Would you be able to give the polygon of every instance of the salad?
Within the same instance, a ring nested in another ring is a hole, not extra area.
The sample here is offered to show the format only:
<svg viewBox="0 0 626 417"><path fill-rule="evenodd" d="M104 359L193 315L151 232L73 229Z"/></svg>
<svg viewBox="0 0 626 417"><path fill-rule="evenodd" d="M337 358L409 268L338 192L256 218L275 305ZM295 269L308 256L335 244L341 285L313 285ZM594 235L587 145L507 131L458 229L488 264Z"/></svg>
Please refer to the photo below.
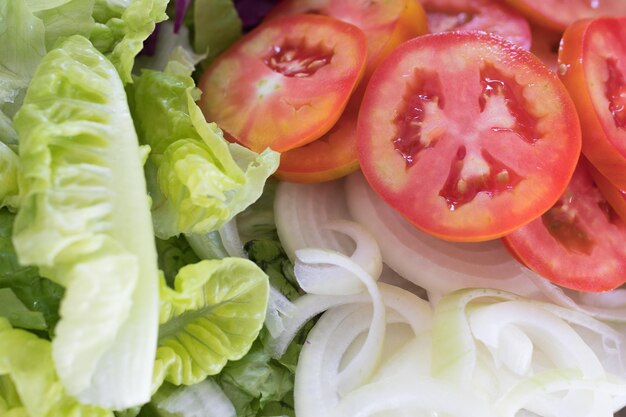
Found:
<svg viewBox="0 0 626 417"><path fill-rule="evenodd" d="M589 5L573 1L561 12L556 1L506 0L283 1L175 0L0 0L0 309L0 417L98 416L229 417L285 416L610 417L626 406L626 303L625 202L625 83L626 7L618 0Z"/></svg>

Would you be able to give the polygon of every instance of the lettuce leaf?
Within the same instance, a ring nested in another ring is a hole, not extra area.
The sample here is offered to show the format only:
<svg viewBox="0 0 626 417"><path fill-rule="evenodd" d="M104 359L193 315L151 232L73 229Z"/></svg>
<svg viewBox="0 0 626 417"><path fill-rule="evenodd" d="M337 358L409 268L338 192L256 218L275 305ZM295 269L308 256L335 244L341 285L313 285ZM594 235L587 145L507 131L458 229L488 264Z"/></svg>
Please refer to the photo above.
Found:
<svg viewBox="0 0 626 417"><path fill-rule="evenodd" d="M213 0L209 1L195 1L193 6L194 30L194 48L197 53L209 53L203 65L206 65L213 61L219 54L225 50L241 37L242 31L242 23L232 0ZM211 25L206 23L211 21Z"/></svg>
<svg viewBox="0 0 626 417"><path fill-rule="evenodd" d="M52 334L55 326L59 319L59 304L64 292L62 287L39 275L37 268L23 266L19 264L11 239L15 216L6 210L0 210L0 288L10 289L24 306L30 311L43 315L48 333Z"/></svg>
<svg viewBox="0 0 626 417"><path fill-rule="evenodd" d="M252 203L261 195L265 181L278 168L279 154L271 150L258 154L236 144L227 144L221 131L214 123L207 123L195 102L198 96L189 66L181 63L169 66L166 72L144 70L134 85L133 104L134 112L141 138L152 150L147 169L148 183L153 202L152 211L156 235L163 239L182 233L208 233L219 228Z"/></svg>
<svg viewBox="0 0 626 417"><path fill-rule="evenodd" d="M6 103L15 103L19 105L19 94L26 89L40 61L46 53L45 42L45 28L43 22L32 13L25 0L0 0L0 7L0 52L0 109ZM13 115L14 111L4 108L4 112L9 117Z"/></svg>
<svg viewBox="0 0 626 417"><path fill-rule="evenodd" d="M45 29L45 41L47 50L51 50L59 39L75 35L81 35L87 37L90 35L95 26L95 22L92 16L94 7L95 0L25 0L30 10L43 22Z"/></svg>
<svg viewBox="0 0 626 417"><path fill-rule="evenodd" d="M7 145L0 141L0 208L5 207L16 209L19 203L18 175L19 165L19 158Z"/></svg>
<svg viewBox="0 0 626 417"><path fill-rule="evenodd" d="M263 326L269 293L268 277L252 262L239 258L228 258L220 260L205 260L182 268L175 280L175 289L171 289L162 282L159 337L155 370L155 389L165 380L176 385L188 385L200 382L208 376L218 374L228 361L241 359L248 351Z"/></svg>
<svg viewBox="0 0 626 417"><path fill-rule="evenodd" d="M156 254L140 151L127 103L125 91L115 67L84 37L76 36L67 39L43 59L34 76L15 122L20 138L21 173L20 182L20 209L16 219L13 239L20 262L40 267L40 273L66 288L53 345L53 356L59 376L69 393L83 402L118 409L134 406L149 401L158 323L158 275Z"/></svg>
<svg viewBox="0 0 626 417"><path fill-rule="evenodd" d="M113 64L118 70L123 83L133 82L131 74L135 58L143 47L143 43L155 29L156 23L167 19L166 11L168 0L95 0L94 16L96 23L95 27L91 34L91 40L94 44Z"/></svg>
<svg viewBox="0 0 626 417"><path fill-rule="evenodd" d="M173 237L167 240L156 239L156 244L158 255L158 260L159 268L164 274L167 285L173 287L176 276L181 268L187 265L199 262L200 260L183 235L179 237Z"/></svg>
<svg viewBox="0 0 626 417"><path fill-rule="evenodd" d="M6 318L13 326L26 329L41 330L46 330L46 323L42 313L31 311L20 301L12 290L8 288L0 288L0 317Z"/></svg>
<svg viewBox="0 0 626 417"><path fill-rule="evenodd" d="M0 411L3 416L45 417L62 416L103 417L113 417L113 412L99 407L80 404L77 400L68 395L56 374L52 358L51 343L29 332L12 328L6 319L0 318Z"/></svg>

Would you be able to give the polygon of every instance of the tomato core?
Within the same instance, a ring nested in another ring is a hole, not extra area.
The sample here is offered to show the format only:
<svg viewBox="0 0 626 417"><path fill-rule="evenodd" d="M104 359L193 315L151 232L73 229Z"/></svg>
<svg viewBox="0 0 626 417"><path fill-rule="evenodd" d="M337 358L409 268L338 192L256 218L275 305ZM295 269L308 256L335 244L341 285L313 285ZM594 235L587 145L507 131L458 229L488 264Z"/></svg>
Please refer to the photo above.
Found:
<svg viewBox="0 0 626 417"><path fill-rule="evenodd" d="M566 198L561 198L555 205L542 216L542 221L548 232L553 237L568 251L585 255L590 255L595 245L594 240L589 237L581 225L576 212L576 209L571 206L574 198L571 194Z"/></svg>
<svg viewBox="0 0 626 417"><path fill-rule="evenodd" d="M467 152L465 146L461 146L457 151L456 158L452 161L449 175L439 195L445 199L449 209L453 211L463 205L471 202L476 198L479 193L484 193L490 197L494 196L505 191L512 190L523 178L484 149L481 150L481 157L483 161L487 163L489 167L489 171L480 175L464 176L463 172L466 162Z"/></svg>
<svg viewBox="0 0 626 417"><path fill-rule="evenodd" d="M308 46L303 39L299 41L287 41L281 45L274 45L270 54L264 59L264 63L273 71L288 77L295 77L300 78L309 77L313 75L320 69L330 63L334 54L333 51L320 44L316 46Z"/></svg>
<svg viewBox="0 0 626 417"><path fill-rule="evenodd" d="M393 143L395 148L405 160L408 169L415 163L417 156L422 150L434 146L442 132L438 130L428 132L423 129L425 119L428 111L427 107L443 109L444 105L441 92L441 83L439 77L436 73L415 69L414 74L413 84L408 86L406 93L403 98L403 109L395 119L397 133Z"/></svg>
<svg viewBox="0 0 626 417"><path fill-rule="evenodd" d="M522 86L517 83L514 78L506 76L492 66L484 66L481 71L481 82L483 93L479 100L481 112L485 110L488 98L496 96L504 97L504 101L509 113L515 120L515 125L512 127L492 127L493 132L510 132L514 133L521 139L528 143L535 143L541 135L536 130L537 121L526 109L526 104L524 99Z"/></svg>
<svg viewBox="0 0 626 417"><path fill-rule="evenodd" d="M609 101L609 109L618 128L622 128L626 127L626 84L622 72L618 69L617 60L613 58L610 58L606 60L608 72L608 79L606 83L606 96Z"/></svg>

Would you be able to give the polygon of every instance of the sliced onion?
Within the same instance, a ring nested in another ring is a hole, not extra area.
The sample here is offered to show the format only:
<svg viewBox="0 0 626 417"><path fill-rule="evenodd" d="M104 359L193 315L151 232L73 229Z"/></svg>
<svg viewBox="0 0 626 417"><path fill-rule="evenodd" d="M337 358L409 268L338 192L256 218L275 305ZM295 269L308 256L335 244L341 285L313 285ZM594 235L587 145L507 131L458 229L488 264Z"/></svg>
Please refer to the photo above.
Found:
<svg viewBox="0 0 626 417"><path fill-rule="evenodd" d="M266 312L265 324L271 336L275 338L285 331L284 320L287 317L294 316L297 307L292 303L279 291L270 285L269 297Z"/></svg>
<svg viewBox="0 0 626 417"><path fill-rule="evenodd" d="M238 231L236 217L235 217L222 226L218 231L220 237L222 241L224 247L229 255L229 256L233 257L248 258L243 248L243 244Z"/></svg>
<svg viewBox="0 0 626 417"><path fill-rule="evenodd" d="M517 263L506 251L499 241L492 241L472 244L447 242L421 232L390 207L373 192L360 172L349 176L346 183L348 206L354 219L364 226L374 235L381 249L384 262L406 279L434 294L446 294L458 289L473 287L501 289L525 296L532 296L539 293L530 281L521 271Z"/></svg>
<svg viewBox="0 0 626 417"><path fill-rule="evenodd" d="M423 415L443 415L451 417L497 417L489 406L478 399L470 392L460 390L456 387L443 381L430 378L392 378L367 385L353 392L344 398L331 416L335 417L358 417L377 416L383 411L407 409L413 411L411 415L418 415L419 410L429 412Z"/></svg>
<svg viewBox="0 0 626 417"><path fill-rule="evenodd" d="M337 220L349 220L350 216L346 204L342 180L315 184L298 184L286 182L281 182L277 188L274 206L276 224L279 237L284 249L290 259L295 260L295 250L306 248L322 248L336 251L346 254L351 254L354 250L354 243L345 235L335 232L325 227Z"/></svg>
<svg viewBox="0 0 626 417"><path fill-rule="evenodd" d="M314 265L304 262L298 257L295 264L295 274L301 288L311 294L345 295L356 294L365 290L362 280L345 268L339 266L316 263ZM359 265L374 280L378 279L382 271L382 259L377 243L365 229L356 223L345 221L336 221L330 224L328 228L342 233L350 237L356 243L356 248L350 258L355 265Z"/></svg>

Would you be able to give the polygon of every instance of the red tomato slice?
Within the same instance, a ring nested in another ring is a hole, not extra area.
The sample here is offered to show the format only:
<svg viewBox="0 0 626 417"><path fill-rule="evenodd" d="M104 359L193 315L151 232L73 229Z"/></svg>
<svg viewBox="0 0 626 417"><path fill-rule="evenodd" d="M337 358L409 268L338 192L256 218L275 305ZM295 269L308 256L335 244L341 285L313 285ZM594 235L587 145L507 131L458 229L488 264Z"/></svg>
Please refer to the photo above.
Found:
<svg viewBox="0 0 626 417"><path fill-rule="evenodd" d="M415 0L392 0L382 1L344 0L284 0L273 9L265 19L268 20L282 16L306 13L325 15L353 24L363 30L366 35L368 44L368 59L365 80L370 75L381 60L385 57L399 44L414 37L427 33L427 25L426 16L419 2Z"/></svg>
<svg viewBox="0 0 626 417"><path fill-rule="evenodd" d="M431 32L436 33L460 30L464 31L479 30L496 34L528 50L531 44L531 33L529 25L525 18L514 9L498 0L421 0L422 5L426 11L428 18L428 24Z"/></svg>
<svg viewBox="0 0 626 417"><path fill-rule="evenodd" d="M273 20L260 26L245 36L223 54L207 69L200 82L203 93L199 103L207 119L215 122L238 142L256 151L261 151L268 147L281 152L306 144L320 137L332 127L340 116L353 90L362 76L367 54L367 44L363 31L352 25L326 16L300 15Z"/></svg>
<svg viewBox="0 0 626 417"><path fill-rule="evenodd" d="M582 152L598 170L619 188L626 190L626 17L620 18L601 18L593 20L586 20L575 23L564 34L559 55L559 75L569 91L577 107L583 131L583 141Z"/></svg>
<svg viewBox="0 0 626 417"><path fill-rule="evenodd" d="M339 178L357 170L359 166L356 148L356 127L358 111L360 101L351 100L339 120L328 133L313 142L303 146L286 152L281 155L280 166L274 176L282 180L296 182L307 183L327 181Z"/></svg>
<svg viewBox="0 0 626 417"><path fill-rule="evenodd" d="M589 172L593 180L600 192L623 221L626 221L626 191L616 187L604 176L596 169L592 165L588 163L587 166Z"/></svg>
<svg viewBox="0 0 626 417"><path fill-rule="evenodd" d="M419 228L444 239L458 241L479 241L499 237L538 217L552 206L568 184L580 152L580 128L574 105L557 77L529 52L499 37L481 32L446 32L417 38L403 44L384 61L375 72L368 86L359 114L357 133L357 143L361 167L371 186L393 207Z"/></svg>
<svg viewBox="0 0 626 417"><path fill-rule="evenodd" d="M626 3L622 0L505 0L512 6L517 9L522 13L532 22L550 29L558 31L563 31L571 24L578 20L603 16L617 16L626 14Z"/></svg>
<svg viewBox="0 0 626 417"><path fill-rule="evenodd" d="M613 211L597 189L591 177L587 171L585 161L581 160L566 191L556 204L540 218L504 237L505 245L527 266L556 284L575 290L597 292L615 289L626 281L626 225Z"/></svg>
<svg viewBox="0 0 626 417"><path fill-rule="evenodd" d="M368 44L368 59L364 76L361 85L354 94L340 119L330 131L319 139L304 146L285 152L281 157L281 164L275 176L283 180L298 182L317 182L335 179L348 174L358 169L358 158L356 150L356 121L361 99L370 75L381 60L402 42L427 32L426 16L419 3L413 0L395 0L383 2L364 2L360 0L333 1L305 0L285 0L273 9L267 19L302 13L312 13L326 15L355 24L364 31Z"/></svg>

